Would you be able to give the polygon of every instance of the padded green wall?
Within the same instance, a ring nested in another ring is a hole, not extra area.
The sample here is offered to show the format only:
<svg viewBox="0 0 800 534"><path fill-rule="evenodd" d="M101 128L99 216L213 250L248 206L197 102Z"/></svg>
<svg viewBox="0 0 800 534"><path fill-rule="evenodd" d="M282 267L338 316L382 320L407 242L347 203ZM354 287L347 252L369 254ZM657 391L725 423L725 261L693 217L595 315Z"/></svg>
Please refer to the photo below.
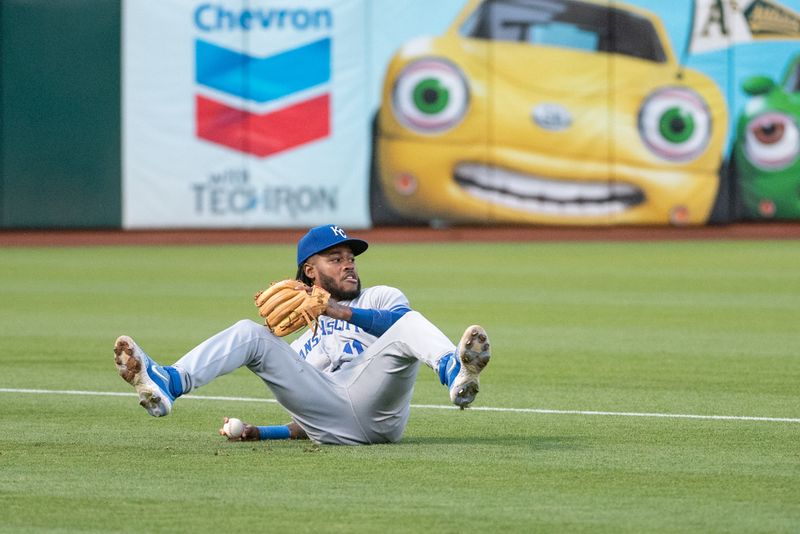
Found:
<svg viewBox="0 0 800 534"><path fill-rule="evenodd" d="M0 225L5 228L121 227L120 51L121 0L1 0L0 5Z"/></svg>

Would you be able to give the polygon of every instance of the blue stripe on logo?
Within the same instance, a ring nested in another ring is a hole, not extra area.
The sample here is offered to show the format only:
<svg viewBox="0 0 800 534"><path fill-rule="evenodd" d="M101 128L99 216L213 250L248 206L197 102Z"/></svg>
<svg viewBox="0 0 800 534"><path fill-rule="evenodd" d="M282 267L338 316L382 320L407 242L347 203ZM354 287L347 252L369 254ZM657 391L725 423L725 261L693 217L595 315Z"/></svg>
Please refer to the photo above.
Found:
<svg viewBox="0 0 800 534"><path fill-rule="evenodd" d="M331 38L325 38L303 46L263 58L257 58L221 47L199 39L195 40L196 78L197 83L235 96L261 103L276 99L330 81L330 66Z"/></svg>

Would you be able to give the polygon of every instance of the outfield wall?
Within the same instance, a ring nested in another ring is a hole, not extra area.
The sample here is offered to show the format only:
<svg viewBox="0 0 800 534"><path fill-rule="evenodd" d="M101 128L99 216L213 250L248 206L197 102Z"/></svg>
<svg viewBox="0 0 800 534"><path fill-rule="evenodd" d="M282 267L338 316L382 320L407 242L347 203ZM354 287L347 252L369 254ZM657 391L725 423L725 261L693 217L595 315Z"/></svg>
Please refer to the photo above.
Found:
<svg viewBox="0 0 800 534"><path fill-rule="evenodd" d="M120 2L104 0L46 1L42 0L1 0L0 5L0 224L3 228L116 227L121 226L120 65Z"/></svg>
<svg viewBox="0 0 800 534"><path fill-rule="evenodd" d="M381 0L3 0L0 4L0 228L296 228L336 221L352 229L392 223L481 223L600 226L621 224L696 225L745 220L800 219L800 46L800 0L638 0L589 3L581 1Z"/></svg>

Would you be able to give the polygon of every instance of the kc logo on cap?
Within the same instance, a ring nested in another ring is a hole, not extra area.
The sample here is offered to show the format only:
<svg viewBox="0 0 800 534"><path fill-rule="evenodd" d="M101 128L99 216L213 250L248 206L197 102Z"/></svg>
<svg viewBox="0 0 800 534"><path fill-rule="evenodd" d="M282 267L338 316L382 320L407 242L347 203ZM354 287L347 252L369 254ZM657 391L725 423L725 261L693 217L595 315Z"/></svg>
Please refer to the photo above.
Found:
<svg viewBox="0 0 800 534"><path fill-rule="evenodd" d="M353 238L349 238L344 230L337 225L323 225L311 229L299 240L297 248L297 265L300 266L310 257L323 251L336 246L344 244L350 247L354 255L358 255L364 252L368 247L368 243L364 240Z"/></svg>

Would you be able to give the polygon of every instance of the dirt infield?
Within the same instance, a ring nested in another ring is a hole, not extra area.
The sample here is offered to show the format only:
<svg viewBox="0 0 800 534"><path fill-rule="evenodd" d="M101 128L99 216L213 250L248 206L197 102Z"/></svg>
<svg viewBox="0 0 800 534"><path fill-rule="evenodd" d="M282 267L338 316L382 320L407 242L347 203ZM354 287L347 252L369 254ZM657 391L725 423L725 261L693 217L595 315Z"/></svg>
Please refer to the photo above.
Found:
<svg viewBox="0 0 800 534"><path fill-rule="evenodd" d="M732 239L777 240L800 239L800 223L751 223L714 226L677 228L673 227L456 227L438 229L426 227L382 227L365 230L352 230L351 234L370 241L388 243L411 242L451 242L590 241L728 240ZM0 247L75 246L142 245L253 244L282 243L293 244L303 235L304 230L276 230L254 229L250 230L164 230L142 231L96 230L24 230L0 231Z"/></svg>

